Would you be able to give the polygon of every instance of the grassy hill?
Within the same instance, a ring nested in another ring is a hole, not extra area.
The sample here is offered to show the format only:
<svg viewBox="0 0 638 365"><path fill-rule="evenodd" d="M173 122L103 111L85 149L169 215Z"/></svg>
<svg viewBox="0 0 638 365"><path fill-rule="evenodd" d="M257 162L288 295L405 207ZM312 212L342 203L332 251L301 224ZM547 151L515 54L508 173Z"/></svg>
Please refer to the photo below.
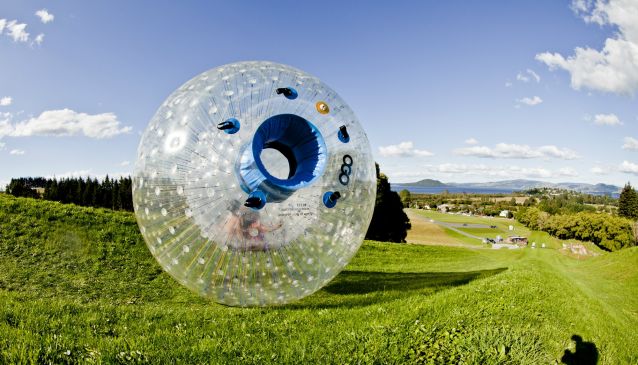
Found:
<svg viewBox="0 0 638 365"><path fill-rule="evenodd" d="M0 194L0 363L402 363L511 363L538 364L559 362L565 350L574 350L570 338L576 334L595 346L601 364L638 363L638 247L581 261L562 255L555 250L495 250L455 247L406 245L366 242L347 269L321 291L299 302L281 307L244 309L226 307L204 300L184 289L160 269L144 245L132 214L12 197Z"/></svg>

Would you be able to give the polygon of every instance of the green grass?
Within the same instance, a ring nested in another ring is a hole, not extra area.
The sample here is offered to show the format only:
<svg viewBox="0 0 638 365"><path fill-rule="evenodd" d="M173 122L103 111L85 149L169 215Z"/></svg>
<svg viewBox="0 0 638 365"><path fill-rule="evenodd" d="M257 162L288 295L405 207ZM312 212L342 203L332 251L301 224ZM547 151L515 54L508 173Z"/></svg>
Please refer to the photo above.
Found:
<svg viewBox="0 0 638 365"><path fill-rule="evenodd" d="M475 238L469 237L451 229L447 227L443 229L448 236L453 238L459 242L460 242L471 245L478 246L484 246L484 244L479 240Z"/></svg>
<svg viewBox="0 0 638 365"><path fill-rule="evenodd" d="M564 350L571 346L570 336L576 334L597 347L600 364L638 363L638 273L638 247L580 261L560 254L555 250L495 250L452 247L406 245L366 242L346 270L321 291L299 302L280 307L244 309L226 307L204 300L181 287L160 269L146 249L132 214L0 196L0 363L345 363L413 363L538 364L559 362Z"/></svg>
<svg viewBox="0 0 638 365"><path fill-rule="evenodd" d="M446 214L435 211L411 209L411 211L436 221L452 223L484 224L490 226L494 225L498 227L494 229L500 232L503 237L518 235L527 236L530 234L530 230L514 220L505 218L495 217L492 218L488 217L466 216L454 214ZM509 225L513 225L513 231L509 230ZM456 227L462 229L468 229L461 227Z"/></svg>
<svg viewBox="0 0 638 365"><path fill-rule="evenodd" d="M495 238L496 236L500 236L503 238L507 237L508 233L504 231L498 229L486 228L472 228L459 227L456 228L462 231L476 236L483 237Z"/></svg>

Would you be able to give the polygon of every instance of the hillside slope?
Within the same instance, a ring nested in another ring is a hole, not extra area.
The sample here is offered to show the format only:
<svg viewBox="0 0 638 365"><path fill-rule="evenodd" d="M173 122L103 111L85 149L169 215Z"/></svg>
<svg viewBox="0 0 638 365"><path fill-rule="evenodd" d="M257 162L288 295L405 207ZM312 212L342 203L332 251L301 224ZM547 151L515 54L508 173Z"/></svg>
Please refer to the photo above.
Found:
<svg viewBox="0 0 638 365"><path fill-rule="evenodd" d="M132 214L17 198L0 194L0 363L398 363L516 363L533 364L559 362L565 351L574 349L570 338L576 334L595 346L600 364L638 363L637 337L638 319L638 249L625 250L582 262L561 255L553 250L520 250L515 252L447 247L402 245L366 242L349 267L324 289L300 302L281 307L245 309L224 307L197 297L174 282L155 262L144 245Z"/></svg>

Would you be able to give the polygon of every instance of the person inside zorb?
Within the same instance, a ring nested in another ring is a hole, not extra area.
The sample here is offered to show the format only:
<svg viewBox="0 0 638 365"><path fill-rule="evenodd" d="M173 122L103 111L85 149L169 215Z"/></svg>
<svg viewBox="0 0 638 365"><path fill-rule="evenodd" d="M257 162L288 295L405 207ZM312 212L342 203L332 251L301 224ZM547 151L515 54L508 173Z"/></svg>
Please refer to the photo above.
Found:
<svg viewBox="0 0 638 365"><path fill-rule="evenodd" d="M195 77L173 92L159 108L142 136L135 169L133 194L135 211L142 234L151 252L163 268L181 283L199 294L223 304L237 306L262 306L287 303L311 294L326 284L340 272L360 247L371 219L376 193L376 175L368 140L354 113L340 96L317 78L292 67L270 62L241 62L214 68Z"/></svg>
<svg viewBox="0 0 638 365"><path fill-rule="evenodd" d="M235 200L230 202L228 210L229 214L227 219L223 224L223 228L230 240L227 244L236 250L268 250L269 246L265 234L280 229L283 225L283 221L274 226L269 226L262 223L260 219L260 214L256 211L252 209L242 207L240 202Z"/></svg>

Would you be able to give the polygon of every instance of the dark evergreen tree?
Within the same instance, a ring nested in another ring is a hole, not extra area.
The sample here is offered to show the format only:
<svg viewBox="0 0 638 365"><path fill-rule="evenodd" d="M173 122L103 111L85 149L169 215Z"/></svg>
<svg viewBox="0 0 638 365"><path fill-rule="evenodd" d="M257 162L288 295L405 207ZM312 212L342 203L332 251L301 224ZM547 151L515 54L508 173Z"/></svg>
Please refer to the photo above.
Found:
<svg viewBox="0 0 638 365"><path fill-rule="evenodd" d="M638 219L638 195L635 189L628 182L624 187L620 195L618 203L618 213L620 216L632 219Z"/></svg>
<svg viewBox="0 0 638 365"><path fill-rule="evenodd" d="M122 204L121 205L120 185L118 181L117 180L113 180L112 189L112 209L117 210L121 210Z"/></svg>
<svg viewBox="0 0 638 365"><path fill-rule="evenodd" d="M130 177L125 178L120 178L120 198L123 210L132 211L134 210L133 206L132 191L132 181Z"/></svg>
<svg viewBox="0 0 638 365"><path fill-rule="evenodd" d="M57 201L58 199L58 183L56 179L49 179L47 183L45 188L45 192L43 196L44 199L53 201Z"/></svg>
<svg viewBox="0 0 638 365"><path fill-rule="evenodd" d="M407 230L411 227L409 219L403 210L403 205L398 194L391 190L391 186L386 175L380 172L379 165L375 163L376 168L377 186L377 192L374 211L371 223L366 234L366 239L395 242L404 242L407 235Z"/></svg>

